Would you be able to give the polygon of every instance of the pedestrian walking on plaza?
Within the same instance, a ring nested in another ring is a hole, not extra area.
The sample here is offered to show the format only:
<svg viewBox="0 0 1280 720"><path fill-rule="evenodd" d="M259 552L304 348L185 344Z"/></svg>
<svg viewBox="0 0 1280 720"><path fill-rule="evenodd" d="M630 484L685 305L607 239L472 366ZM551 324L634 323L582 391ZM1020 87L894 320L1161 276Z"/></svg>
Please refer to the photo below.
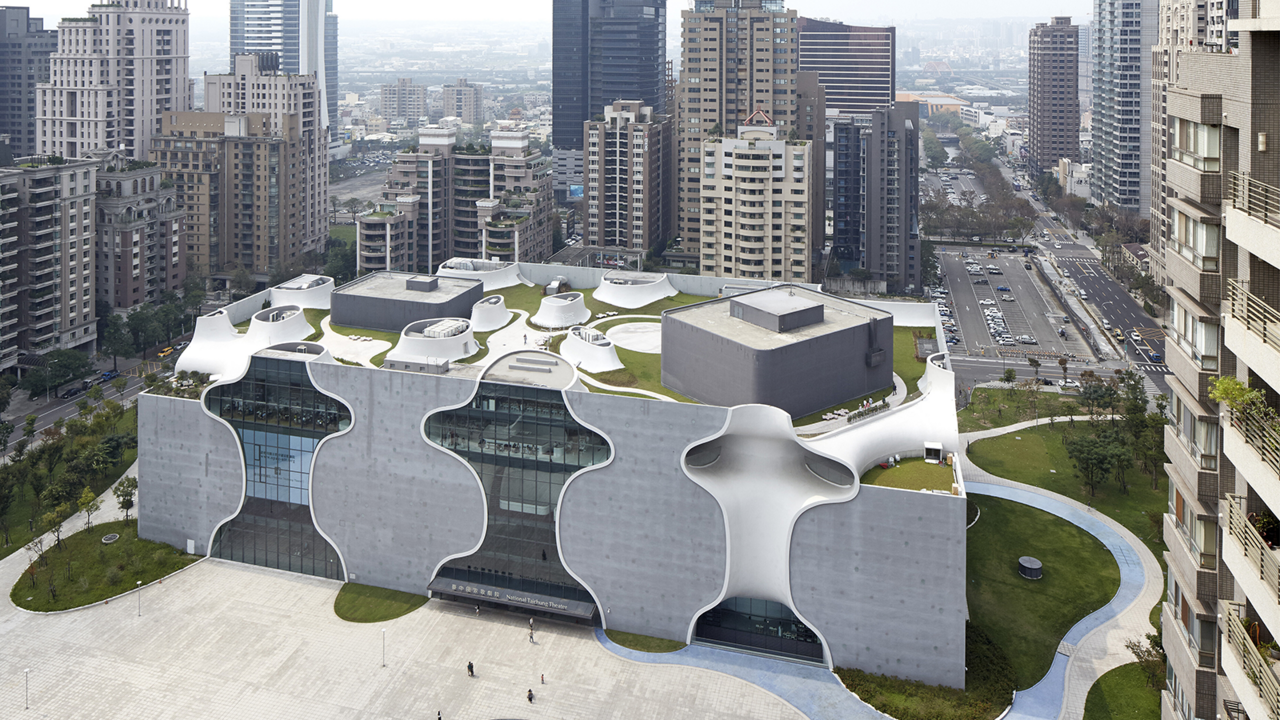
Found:
<svg viewBox="0 0 1280 720"><path fill-rule="evenodd" d="M529 641L530 643L534 643L534 633L532 629L530 629L529 634Z"/></svg>
<svg viewBox="0 0 1280 720"><path fill-rule="evenodd" d="M473 663L469 661L467 665L467 670L469 677L474 677L474 667Z"/></svg>
<svg viewBox="0 0 1280 720"><path fill-rule="evenodd" d="M480 606L477 604L475 607L476 615L479 616L480 612Z"/></svg>
<svg viewBox="0 0 1280 720"><path fill-rule="evenodd" d="M529 703L532 704L534 701L534 695L531 689L529 689L527 693L527 698Z"/></svg>
<svg viewBox="0 0 1280 720"><path fill-rule="evenodd" d="M534 620L531 616L529 619L529 626L531 631L533 630L534 626Z"/></svg>
<svg viewBox="0 0 1280 720"><path fill-rule="evenodd" d="M543 674L541 675L540 676L540 684L545 684L545 675Z"/></svg>
<svg viewBox="0 0 1280 720"><path fill-rule="evenodd" d="M523 337L524 343L526 346L527 344L527 335L526 333Z"/></svg>

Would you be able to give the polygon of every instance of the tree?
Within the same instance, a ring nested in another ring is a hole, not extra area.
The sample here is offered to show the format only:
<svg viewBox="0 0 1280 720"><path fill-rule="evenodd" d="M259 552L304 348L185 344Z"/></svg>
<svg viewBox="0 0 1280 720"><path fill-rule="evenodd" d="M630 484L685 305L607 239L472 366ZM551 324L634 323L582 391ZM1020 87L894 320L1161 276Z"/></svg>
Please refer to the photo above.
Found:
<svg viewBox="0 0 1280 720"><path fill-rule="evenodd" d="M1017 379L1016 372L1013 368L1006 368L1002 375L1002 380L1008 387L1009 391L1011 394Z"/></svg>
<svg viewBox="0 0 1280 720"><path fill-rule="evenodd" d="M1058 363L1061 369L1064 382L1067 378L1067 372L1068 360L1064 357L1058 358Z"/></svg>
<svg viewBox="0 0 1280 720"><path fill-rule="evenodd" d="M1159 632L1145 634L1146 643L1133 639L1126 641L1125 646L1135 657L1140 670L1146 675L1148 687L1157 688L1163 686L1163 678L1167 665L1166 655L1163 649L1161 636Z"/></svg>
<svg viewBox="0 0 1280 720"><path fill-rule="evenodd" d="M120 507L125 513L125 521L127 522L129 518L129 511L134 505L134 499L137 489L137 477L125 476L112 488L112 492L116 499Z"/></svg>
<svg viewBox="0 0 1280 720"><path fill-rule="evenodd" d="M8 382L0 382L0 413L6 412L10 404L12 396L12 389Z"/></svg>
<svg viewBox="0 0 1280 720"><path fill-rule="evenodd" d="M342 205L347 211L353 215L360 211L364 206L364 202L358 198L352 197L342 202Z"/></svg>
<svg viewBox="0 0 1280 720"><path fill-rule="evenodd" d="M31 438L35 432L35 424L38 420L38 416L34 414L30 414L25 417L24 421L23 434L24 438Z"/></svg>
<svg viewBox="0 0 1280 720"><path fill-rule="evenodd" d="M126 326L133 339L135 352L143 353L148 349L159 343L163 332L157 321L154 307L148 304L143 304L133 310L126 319Z"/></svg>
<svg viewBox="0 0 1280 720"><path fill-rule="evenodd" d="M70 513L70 505L66 503L58 506L54 509L44 514L41 519L42 526L50 531L54 533L55 546L60 549L64 548L61 541L62 527L62 522Z"/></svg>
<svg viewBox="0 0 1280 720"><path fill-rule="evenodd" d="M1038 418L1037 401L1038 403L1039 392L1038 388L1039 384L1034 378L1030 378L1018 383L1018 387L1024 392L1027 401L1033 411L1033 417Z"/></svg>
<svg viewBox="0 0 1280 720"><path fill-rule="evenodd" d="M1033 370L1035 374L1035 378L1038 382L1041 365L1041 362L1037 359L1033 357L1027 357L1028 363Z"/></svg>
<svg viewBox="0 0 1280 720"><path fill-rule="evenodd" d="M93 371L93 365L87 354L73 350L54 350L43 355L45 365L41 371L27 371L18 387L29 392L29 399L35 399L38 395L57 388L72 380L85 377Z"/></svg>
<svg viewBox="0 0 1280 720"><path fill-rule="evenodd" d="M91 527L91 515L101 509L101 504L90 488L85 487L78 501L78 505L81 511L85 513L86 517L86 528Z"/></svg>
<svg viewBox="0 0 1280 720"><path fill-rule="evenodd" d="M127 379L123 377L116 377L111 382L111 386L118 394L122 402L127 385Z"/></svg>
<svg viewBox="0 0 1280 720"><path fill-rule="evenodd" d="M336 284L341 284L356 278L357 264L356 248L354 244L342 243L329 251L325 256L324 274L334 278Z"/></svg>
<svg viewBox="0 0 1280 720"><path fill-rule="evenodd" d="M1113 476L1122 494L1128 494L1127 477L1128 470L1133 467L1134 463L1133 451L1130 447L1122 443L1113 443L1110 447L1111 456L1110 460Z"/></svg>
<svg viewBox="0 0 1280 720"><path fill-rule="evenodd" d="M136 352L134 339L129 330L124 319L120 315L112 313L106 321L101 338L101 351L113 358L113 370L118 370L118 356L132 357Z"/></svg>
<svg viewBox="0 0 1280 720"><path fill-rule="evenodd" d="M1071 439L1067 443L1068 456L1074 461L1077 474L1088 488L1091 496L1096 495L1096 488L1111 470L1112 455L1107 443L1092 435L1082 435Z"/></svg>
<svg viewBox="0 0 1280 720"><path fill-rule="evenodd" d="M9 441L10 438L15 429L14 424L7 422L0 422L0 453L8 449ZM3 513L0 513L0 517L4 517Z"/></svg>
<svg viewBox="0 0 1280 720"><path fill-rule="evenodd" d="M233 274L230 282L232 290L237 293L247 295L252 293L256 288L257 284L247 269L242 266L237 268Z"/></svg>
<svg viewBox="0 0 1280 720"><path fill-rule="evenodd" d="M104 392L101 385L94 385L87 391L86 395L88 398L96 403L102 402L105 396Z"/></svg>

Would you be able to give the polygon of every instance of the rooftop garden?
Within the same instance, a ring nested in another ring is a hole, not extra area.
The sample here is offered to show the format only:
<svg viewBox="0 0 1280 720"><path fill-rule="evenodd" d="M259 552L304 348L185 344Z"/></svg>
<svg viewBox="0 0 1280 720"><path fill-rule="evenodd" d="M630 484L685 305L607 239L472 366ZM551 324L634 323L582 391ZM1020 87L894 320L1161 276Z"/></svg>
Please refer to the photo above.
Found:
<svg viewBox="0 0 1280 720"><path fill-rule="evenodd" d="M910 490L932 490L950 493L954 480L954 473L951 467L945 464L935 464L926 462L923 458L911 458L903 460L894 467L886 468L875 466L860 478L861 484Z"/></svg>

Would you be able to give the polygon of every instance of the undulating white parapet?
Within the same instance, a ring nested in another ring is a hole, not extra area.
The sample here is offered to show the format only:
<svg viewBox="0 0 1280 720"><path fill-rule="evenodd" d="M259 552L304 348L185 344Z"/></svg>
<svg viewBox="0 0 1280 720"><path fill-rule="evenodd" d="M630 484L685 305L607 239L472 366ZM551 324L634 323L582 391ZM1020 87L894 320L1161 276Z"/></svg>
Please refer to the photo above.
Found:
<svg viewBox="0 0 1280 720"><path fill-rule="evenodd" d="M330 299L335 286L334 279L325 276L305 274L271 288L271 302L273 306L284 305L293 305L306 309L330 310Z"/></svg>
<svg viewBox="0 0 1280 720"><path fill-rule="evenodd" d="M655 273L615 270L611 270L604 275L599 286L592 295L595 300L617 307L634 309L646 306L664 298L676 295L678 291L673 287L665 273Z"/></svg>
<svg viewBox="0 0 1280 720"><path fill-rule="evenodd" d="M450 258L440 265L435 272L436 276L482 280L484 292L489 292L521 284L529 284L521 277L517 263L488 260L457 258Z"/></svg>
<svg viewBox="0 0 1280 720"><path fill-rule="evenodd" d="M471 321L460 318L436 318L411 323L402 330L399 343L387 353L383 366L389 369L401 369L399 365L422 364L433 358L456 361L470 356L478 352L479 346L473 335Z"/></svg>
<svg viewBox="0 0 1280 720"><path fill-rule="evenodd" d="M580 369L592 373L604 372L624 368L623 364L619 359L613 343L601 332L581 326L572 327L560 346L560 354Z"/></svg>
<svg viewBox="0 0 1280 720"><path fill-rule="evenodd" d="M237 333L225 314L220 310L198 318L192 341L175 364L175 370L206 373L218 378L235 377L242 375L252 354L262 349L281 343L304 340L314 332L301 308L295 305L286 305L261 310L254 314L245 333Z"/></svg>
<svg viewBox="0 0 1280 720"><path fill-rule="evenodd" d="M729 549L728 570L722 593L705 611L732 596L776 601L796 611L791 592L790 559L790 536L796 520L812 506L849 501L858 493L857 474L839 460L804 445L797 437L788 413L769 405L742 405L731 408L724 428L716 435L688 449L683 459L686 474L716 498L724 514Z"/></svg>
<svg viewBox="0 0 1280 720"><path fill-rule="evenodd" d="M583 294L576 292L558 294L542 298L539 311L529 320L535 325L546 328L567 328L584 323L591 318L591 313L585 304Z"/></svg>
<svg viewBox="0 0 1280 720"><path fill-rule="evenodd" d="M502 328L510 321L511 315L505 304L505 298L500 295L493 295L482 299L473 305L471 316L471 324L473 332L490 332Z"/></svg>

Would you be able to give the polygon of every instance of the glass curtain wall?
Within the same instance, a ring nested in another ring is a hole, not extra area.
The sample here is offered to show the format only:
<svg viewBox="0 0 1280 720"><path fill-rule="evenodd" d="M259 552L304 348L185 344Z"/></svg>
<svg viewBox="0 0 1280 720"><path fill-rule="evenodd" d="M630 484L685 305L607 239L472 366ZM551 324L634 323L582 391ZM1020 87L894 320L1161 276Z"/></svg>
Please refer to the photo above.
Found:
<svg viewBox="0 0 1280 720"><path fill-rule="evenodd" d="M606 439L577 422L567 410L560 390L483 382L469 406L432 414L426 421L426 436L434 443L461 456L479 475L486 495L488 526L481 547L474 554L447 562L438 573L439 577L514 591L595 604L592 596L561 566L556 539L556 510L564 482L577 471L607 462L610 452Z"/></svg>
<svg viewBox="0 0 1280 720"><path fill-rule="evenodd" d="M311 383L304 362L254 356L245 377L235 383L210 388L205 400L207 409L234 427L244 452L247 479L245 500L240 514L217 530L210 555L214 557L334 579L344 579L336 551L315 528L309 508L309 474L315 449L322 438L349 427L352 418L346 405L316 389Z"/></svg>
<svg viewBox="0 0 1280 720"><path fill-rule="evenodd" d="M778 602L742 597L733 597L725 600L698 618L695 633L696 638L713 643L740 647L782 656L814 661L823 661L823 647L817 635L795 615L789 607Z"/></svg>

